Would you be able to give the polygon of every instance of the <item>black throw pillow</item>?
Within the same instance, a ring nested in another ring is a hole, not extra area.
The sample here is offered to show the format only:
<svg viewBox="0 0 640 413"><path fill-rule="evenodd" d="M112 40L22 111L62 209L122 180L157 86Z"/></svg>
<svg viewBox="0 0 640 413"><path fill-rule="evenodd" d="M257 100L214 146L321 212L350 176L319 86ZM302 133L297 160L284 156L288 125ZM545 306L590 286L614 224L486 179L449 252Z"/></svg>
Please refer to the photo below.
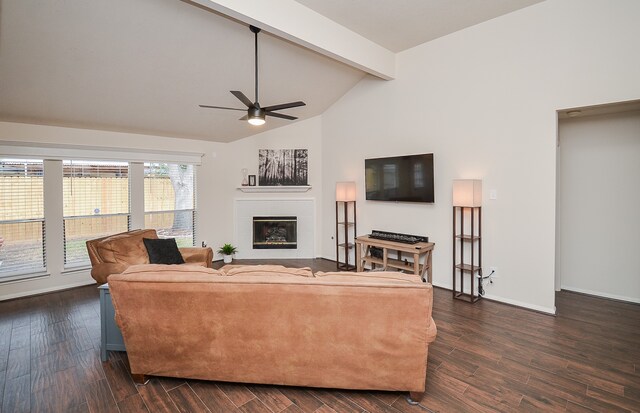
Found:
<svg viewBox="0 0 640 413"><path fill-rule="evenodd" d="M185 262L179 250L176 242L174 238L162 239L154 239L142 238L149 256L149 260L151 264L184 264Z"/></svg>

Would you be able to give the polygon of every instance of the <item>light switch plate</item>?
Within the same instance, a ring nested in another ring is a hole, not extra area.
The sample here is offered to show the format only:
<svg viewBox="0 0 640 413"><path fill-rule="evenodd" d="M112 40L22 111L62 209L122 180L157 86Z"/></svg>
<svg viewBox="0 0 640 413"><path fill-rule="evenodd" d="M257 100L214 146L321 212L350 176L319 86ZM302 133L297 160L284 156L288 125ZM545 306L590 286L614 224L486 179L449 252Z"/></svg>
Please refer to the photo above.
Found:
<svg viewBox="0 0 640 413"><path fill-rule="evenodd" d="M497 198L497 191L496 189L492 189L491 191L490 189L489 198L492 200L496 200Z"/></svg>

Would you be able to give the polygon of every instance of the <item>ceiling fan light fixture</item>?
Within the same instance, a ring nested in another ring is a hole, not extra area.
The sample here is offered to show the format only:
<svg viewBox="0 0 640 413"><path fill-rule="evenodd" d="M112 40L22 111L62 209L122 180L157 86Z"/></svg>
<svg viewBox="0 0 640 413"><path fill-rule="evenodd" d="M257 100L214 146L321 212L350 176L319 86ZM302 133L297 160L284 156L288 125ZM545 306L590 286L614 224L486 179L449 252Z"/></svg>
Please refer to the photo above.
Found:
<svg viewBox="0 0 640 413"><path fill-rule="evenodd" d="M258 126L265 124L265 120L264 118L256 117L252 117L254 118L249 118L248 121L251 125Z"/></svg>
<svg viewBox="0 0 640 413"><path fill-rule="evenodd" d="M248 114L247 119L250 124L255 126L259 126L265 124L265 112L263 109L254 106L248 109Z"/></svg>

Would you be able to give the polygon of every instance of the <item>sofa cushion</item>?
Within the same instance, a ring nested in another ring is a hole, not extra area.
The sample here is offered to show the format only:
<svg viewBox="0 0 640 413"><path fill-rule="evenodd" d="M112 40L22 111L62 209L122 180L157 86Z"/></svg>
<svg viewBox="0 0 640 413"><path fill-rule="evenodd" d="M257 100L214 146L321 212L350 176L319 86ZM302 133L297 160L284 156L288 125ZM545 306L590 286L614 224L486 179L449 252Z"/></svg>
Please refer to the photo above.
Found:
<svg viewBox="0 0 640 413"><path fill-rule="evenodd" d="M413 283L422 283L421 277L417 275L393 271L358 272L321 272L321 271L314 274L316 277L334 280L339 282L344 281L342 282L367 281L381 281L385 280L390 281L397 281Z"/></svg>
<svg viewBox="0 0 640 413"><path fill-rule="evenodd" d="M105 263L117 263L133 265L149 263L149 257L143 242L143 238L157 239L156 230L150 229L115 235L107 238L99 242L96 246L96 251Z"/></svg>
<svg viewBox="0 0 640 413"><path fill-rule="evenodd" d="M240 275L255 275L259 276L263 275L276 276L292 276L313 277L313 274L310 268L306 267L302 268L288 268L281 265L227 265L221 268L222 272L229 276Z"/></svg>
<svg viewBox="0 0 640 413"><path fill-rule="evenodd" d="M209 267L207 263L208 262L202 261L189 261L191 262L185 261L185 264L194 266Z"/></svg>
<svg viewBox="0 0 640 413"><path fill-rule="evenodd" d="M147 264L130 266L120 275L135 276L143 275L145 281L165 281L169 282L180 279L179 277L187 276L196 278L202 276L224 276L225 274L219 270L205 267L196 264L189 263L181 265Z"/></svg>
<svg viewBox="0 0 640 413"><path fill-rule="evenodd" d="M174 238L162 239L155 239L143 238L143 241L149 256L149 262L152 264L166 264L170 265L175 264L184 264L185 262L179 250L176 242Z"/></svg>

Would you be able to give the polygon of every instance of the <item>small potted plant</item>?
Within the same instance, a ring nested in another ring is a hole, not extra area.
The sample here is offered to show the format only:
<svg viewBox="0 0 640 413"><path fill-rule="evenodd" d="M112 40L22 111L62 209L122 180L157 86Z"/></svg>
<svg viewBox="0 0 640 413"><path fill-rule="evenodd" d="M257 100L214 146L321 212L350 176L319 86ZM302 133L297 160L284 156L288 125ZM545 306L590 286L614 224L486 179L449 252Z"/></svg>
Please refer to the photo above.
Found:
<svg viewBox="0 0 640 413"><path fill-rule="evenodd" d="M224 264L225 263L231 263L232 261L232 256L237 252L237 248L231 244L224 244L217 252L223 255Z"/></svg>

